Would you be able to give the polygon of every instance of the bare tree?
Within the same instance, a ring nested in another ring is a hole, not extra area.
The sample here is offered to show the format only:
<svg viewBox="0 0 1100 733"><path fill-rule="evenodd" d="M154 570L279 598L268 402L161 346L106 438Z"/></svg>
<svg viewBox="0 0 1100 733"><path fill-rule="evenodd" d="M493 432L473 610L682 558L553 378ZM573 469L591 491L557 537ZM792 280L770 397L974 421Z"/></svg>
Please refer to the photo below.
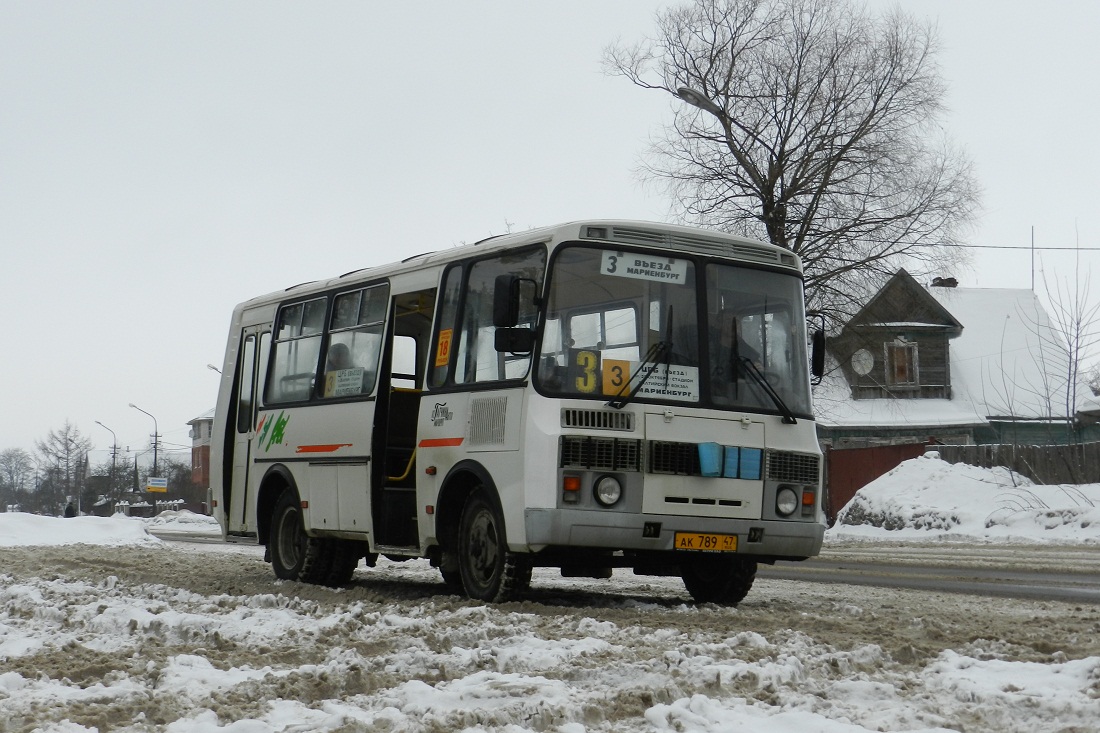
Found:
<svg viewBox="0 0 1100 733"><path fill-rule="evenodd" d="M67 420L60 430L51 430L44 440L36 441L36 449L44 464L52 474L52 480L42 486L48 486L52 495L46 499L53 504L62 506L66 496L76 500L83 487L83 477L87 470L87 454L93 445L91 440L84 435Z"/></svg>
<svg viewBox="0 0 1100 733"><path fill-rule="evenodd" d="M1058 397L1068 424L1073 426L1084 390L1088 388L1088 377L1085 372L1084 361L1100 341L1100 323L1096 320L1100 313L1100 303L1090 302L1090 275L1082 273L1079 263L1075 269L1072 284L1067 280L1051 284L1043 272L1043 283L1051 309L1050 314L1050 328L1046 333L1044 346L1059 353L1063 357L1058 362L1063 369L1059 383L1064 385Z"/></svg>
<svg viewBox="0 0 1100 733"><path fill-rule="evenodd" d="M643 88L661 90L683 98L663 141L656 143L645 172L666 184L687 221L765 239L798 253L804 262L810 307L848 316L874 282L904 265L919 273L960 254L957 237L976 209L977 189L967 157L950 146L937 124L943 109L944 86L936 64L936 29L897 10L879 18L845 0L695 0L658 13L658 37L632 45L613 45L605 51L605 68Z"/></svg>
<svg viewBox="0 0 1100 733"><path fill-rule="evenodd" d="M20 448L13 448L0 451L0 511L4 511L6 505L19 503L20 494L27 490L27 484L33 473L34 465L32 456L26 451Z"/></svg>
<svg viewBox="0 0 1100 733"><path fill-rule="evenodd" d="M1094 396L1100 396L1100 363L1094 363L1085 371L1085 381Z"/></svg>

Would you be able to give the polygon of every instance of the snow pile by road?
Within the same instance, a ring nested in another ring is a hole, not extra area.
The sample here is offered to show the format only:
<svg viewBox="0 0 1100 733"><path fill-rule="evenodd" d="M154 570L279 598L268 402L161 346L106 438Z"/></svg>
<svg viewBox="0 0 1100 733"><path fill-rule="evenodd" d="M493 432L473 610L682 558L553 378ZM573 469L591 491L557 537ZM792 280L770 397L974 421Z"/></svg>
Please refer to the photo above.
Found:
<svg viewBox="0 0 1100 733"><path fill-rule="evenodd" d="M872 538L1012 542L1100 543L1100 484L1074 485L1036 485L1027 479L1002 468L987 469L961 464L950 464L940 459L937 453L930 452L921 457L909 460L861 489L838 514L836 524L826 535L832 539Z"/></svg>
<svg viewBox="0 0 1100 733"><path fill-rule="evenodd" d="M0 546L48 546L81 544L104 545L158 544L160 540L149 534L141 522L119 514L109 517L84 516L61 519L17 512L0 513Z"/></svg>
<svg viewBox="0 0 1100 733"><path fill-rule="evenodd" d="M191 536L218 537L222 535L221 528L214 517L195 513L188 510L169 510L161 512L154 517L142 520L148 529L159 534L186 534Z"/></svg>

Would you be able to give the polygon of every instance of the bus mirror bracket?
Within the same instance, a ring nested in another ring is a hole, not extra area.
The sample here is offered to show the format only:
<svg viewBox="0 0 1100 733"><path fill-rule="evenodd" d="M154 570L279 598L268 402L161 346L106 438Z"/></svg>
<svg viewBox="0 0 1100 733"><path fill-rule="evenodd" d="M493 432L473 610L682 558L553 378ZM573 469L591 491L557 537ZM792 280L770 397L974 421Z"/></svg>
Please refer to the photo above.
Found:
<svg viewBox="0 0 1100 733"><path fill-rule="evenodd" d="M519 313L519 295L518 278L509 274L503 274L496 277L494 286L493 307L493 324L497 329L514 327L518 323Z"/></svg>
<svg viewBox="0 0 1100 733"><path fill-rule="evenodd" d="M493 325L497 328L511 328L516 326L520 319L522 285L527 282L531 287L531 303L538 306L537 283L534 279L519 277L509 274L501 274L495 278L493 297Z"/></svg>
<svg viewBox="0 0 1100 733"><path fill-rule="evenodd" d="M526 328L509 327L511 328L497 328L494 335L494 344L496 352L504 352L518 354L530 354L534 348L535 335L533 330Z"/></svg>

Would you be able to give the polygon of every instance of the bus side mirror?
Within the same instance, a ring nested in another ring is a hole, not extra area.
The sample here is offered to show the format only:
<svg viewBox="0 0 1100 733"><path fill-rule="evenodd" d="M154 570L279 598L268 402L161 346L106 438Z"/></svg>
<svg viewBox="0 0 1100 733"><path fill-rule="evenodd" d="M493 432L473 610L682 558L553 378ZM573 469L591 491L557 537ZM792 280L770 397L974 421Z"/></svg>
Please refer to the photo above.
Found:
<svg viewBox="0 0 1100 733"><path fill-rule="evenodd" d="M517 354L530 354L534 348L535 336L534 331L528 328L512 328L497 328L494 335L494 346L496 351Z"/></svg>
<svg viewBox="0 0 1100 733"><path fill-rule="evenodd" d="M820 381L824 373L825 355L825 331L820 329L814 332L812 338L811 369L811 374L816 380Z"/></svg>
<svg viewBox="0 0 1100 733"><path fill-rule="evenodd" d="M510 328L517 325L519 318L519 279L513 275L503 274L496 277L494 285L493 304L493 325L497 328Z"/></svg>

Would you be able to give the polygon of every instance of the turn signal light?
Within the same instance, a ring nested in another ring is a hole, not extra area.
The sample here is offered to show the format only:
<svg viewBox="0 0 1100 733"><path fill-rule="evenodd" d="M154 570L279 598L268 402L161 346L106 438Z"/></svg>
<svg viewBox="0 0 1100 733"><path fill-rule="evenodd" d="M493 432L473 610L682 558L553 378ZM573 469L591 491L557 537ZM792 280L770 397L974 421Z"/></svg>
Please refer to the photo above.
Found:
<svg viewBox="0 0 1100 733"><path fill-rule="evenodd" d="M563 479L563 489L566 491L579 491L581 488L581 478L577 476L565 476Z"/></svg>

